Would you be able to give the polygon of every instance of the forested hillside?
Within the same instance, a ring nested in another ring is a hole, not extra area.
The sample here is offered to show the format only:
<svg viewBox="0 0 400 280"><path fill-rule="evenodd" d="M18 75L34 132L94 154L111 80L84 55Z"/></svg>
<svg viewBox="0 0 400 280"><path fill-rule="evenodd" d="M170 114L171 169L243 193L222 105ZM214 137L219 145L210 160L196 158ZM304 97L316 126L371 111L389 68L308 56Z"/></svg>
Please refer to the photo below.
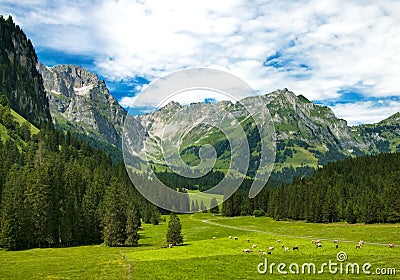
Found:
<svg viewBox="0 0 400 280"><path fill-rule="evenodd" d="M12 108L30 122L38 127L45 127L51 120L48 101L45 92L41 75L37 72L36 65L38 61L37 56L31 42L20 28L13 21L9 16L7 20L0 16L0 94L6 95Z"/></svg>
<svg viewBox="0 0 400 280"><path fill-rule="evenodd" d="M48 101L44 90L42 77L36 69L37 57L34 49L30 41L19 27L15 25L10 16L7 20L0 16L0 151L2 158L0 165L0 247L12 250L17 250L38 247L56 247L103 243L112 246L137 244L139 238L138 231L141 221L157 224L160 218L158 209L142 198L133 186L128 176L124 165L114 163L108 154L92 147L94 142L76 138L72 133L55 129L50 117Z"/></svg>
<svg viewBox="0 0 400 280"><path fill-rule="evenodd" d="M75 138L69 133L54 130L51 126L47 129L42 129L39 133L31 135L28 124L20 126L10 113L10 107L0 105L0 129L4 138L0 136L0 153L2 157L0 164L0 247L15 250L37 247L54 247L105 243L112 246L137 244L139 237L137 232L142 218L146 222L158 223L159 215L157 208L143 199L138 193L130 181L123 164L114 164L109 156L102 152L94 149L83 141Z"/></svg>
<svg viewBox="0 0 400 280"><path fill-rule="evenodd" d="M400 153L389 153L370 156L366 156L355 158L349 158L334 163L330 163L319 169L310 178L296 178L291 185L283 185L274 189L265 189L255 198L251 200L247 197L248 191L244 188L236 193L223 204L223 211L225 215L230 216L253 214L256 209L256 214L264 213L278 220L283 219L305 220L311 222L329 222L346 221L350 223L360 222L365 223L392 222L400 222L400 198L399 194L400 188Z"/></svg>

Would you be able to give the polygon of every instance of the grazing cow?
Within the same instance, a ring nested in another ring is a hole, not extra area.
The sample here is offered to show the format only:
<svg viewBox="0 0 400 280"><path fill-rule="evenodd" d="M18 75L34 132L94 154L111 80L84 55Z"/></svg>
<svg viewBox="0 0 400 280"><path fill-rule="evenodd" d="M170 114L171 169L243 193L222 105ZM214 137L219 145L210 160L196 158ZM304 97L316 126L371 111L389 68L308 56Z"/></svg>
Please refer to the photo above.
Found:
<svg viewBox="0 0 400 280"><path fill-rule="evenodd" d="M335 248L338 249L339 247L339 245L337 244L335 244Z"/></svg>
<svg viewBox="0 0 400 280"><path fill-rule="evenodd" d="M234 237L234 240L238 240L238 237Z"/></svg>
<svg viewBox="0 0 400 280"><path fill-rule="evenodd" d="M354 248L359 249L361 248L361 245L360 244L356 244L356 247Z"/></svg>
<svg viewBox="0 0 400 280"><path fill-rule="evenodd" d="M173 246L173 244L171 242L168 246L170 247L168 248L172 248Z"/></svg>
<svg viewBox="0 0 400 280"><path fill-rule="evenodd" d="M248 253L253 252L252 250L248 249L243 249L242 252Z"/></svg>
<svg viewBox="0 0 400 280"><path fill-rule="evenodd" d="M270 254L270 252L266 253L268 252L262 252L263 256L264 255Z"/></svg>
<svg viewBox="0 0 400 280"><path fill-rule="evenodd" d="M394 244L388 244L389 249L390 248L394 248Z"/></svg>
<svg viewBox="0 0 400 280"><path fill-rule="evenodd" d="M274 246L273 248L272 246L268 248L268 251L273 251L274 250Z"/></svg>
<svg viewBox="0 0 400 280"><path fill-rule="evenodd" d="M286 246L283 244L280 246L283 248Z"/></svg>
<svg viewBox="0 0 400 280"><path fill-rule="evenodd" d="M364 241L360 240L359 243L361 246L364 245Z"/></svg>
<svg viewBox="0 0 400 280"><path fill-rule="evenodd" d="M314 242L318 243L321 243L321 240L319 239Z"/></svg>
<svg viewBox="0 0 400 280"><path fill-rule="evenodd" d="M270 251L268 251L267 254L270 255L273 253Z"/></svg>
<svg viewBox="0 0 400 280"><path fill-rule="evenodd" d="M264 251L262 250L258 250L259 253L264 253Z"/></svg>
<svg viewBox="0 0 400 280"><path fill-rule="evenodd" d="M227 237L230 239L232 239L232 236Z"/></svg>
<svg viewBox="0 0 400 280"><path fill-rule="evenodd" d="M289 252L290 251L289 247L285 247L284 250L285 252Z"/></svg>
<svg viewBox="0 0 400 280"><path fill-rule="evenodd" d="M213 240L217 240L216 239L215 235L214 237L212 237Z"/></svg>
<svg viewBox="0 0 400 280"><path fill-rule="evenodd" d="M311 240L311 243L314 244L315 244L315 240Z"/></svg>
<svg viewBox="0 0 400 280"><path fill-rule="evenodd" d="M258 245L254 244L252 246L253 250L255 248L257 248L257 246Z"/></svg>
<svg viewBox="0 0 400 280"><path fill-rule="evenodd" d="M322 243L316 243L316 247L319 248L323 247L322 246Z"/></svg>
<svg viewBox="0 0 400 280"><path fill-rule="evenodd" d="M338 244L338 240L334 240L334 244Z"/></svg>
<svg viewBox="0 0 400 280"><path fill-rule="evenodd" d="M298 246L296 246L292 248L294 249L292 250L298 250L299 249Z"/></svg>
<svg viewBox="0 0 400 280"><path fill-rule="evenodd" d="M281 243L281 240L277 240L278 243Z"/></svg>

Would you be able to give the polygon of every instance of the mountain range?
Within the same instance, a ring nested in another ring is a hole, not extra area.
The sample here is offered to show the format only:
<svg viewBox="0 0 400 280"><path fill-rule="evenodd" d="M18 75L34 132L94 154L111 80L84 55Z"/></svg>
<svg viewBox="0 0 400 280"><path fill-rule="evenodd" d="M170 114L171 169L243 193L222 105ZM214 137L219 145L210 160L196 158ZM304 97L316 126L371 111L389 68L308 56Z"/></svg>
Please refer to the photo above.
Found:
<svg viewBox="0 0 400 280"><path fill-rule="evenodd" d="M241 101L250 104L255 104L261 101L267 105L275 127L276 153L275 170L278 171L284 168L307 166L316 168L329 162L343 159L347 157L389 152L395 152L400 150L400 126L398 113L378 123L358 126L348 126L345 120L337 118L329 107L317 105L301 95L297 95L285 88L260 96L249 97ZM200 103L184 105L175 102L171 102L164 107L153 113L136 117L146 131L148 138L146 146L146 157L152 160L155 166L164 166L168 169L161 155L161 140L163 131L159 128L164 126L174 113L185 110L184 119L180 114L180 121L189 125L196 116L204 115L211 111L209 103ZM180 154L185 163L192 166L200 163L199 150L203 144L212 144L218 153L215 168L225 172L229 167L229 159L231 154L229 142L219 130L207 125L200 125L191 129L181 141ZM253 120L243 106L226 101L215 104L233 114L241 125L247 137L251 154L249 170L249 175L253 175L258 166L260 154L260 139L257 128Z"/></svg>
<svg viewBox="0 0 400 280"><path fill-rule="evenodd" d="M261 101L266 103L275 127L276 149L276 157L275 170L280 170L286 167L310 166L315 168L329 162L343 159L347 157L400 151L400 125L398 113L378 123L355 126L349 126L346 121L337 117L329 107L318 105L301 95L297 95L286 88L263 95L245 98L242 102L254 105ZM43 79L45 89L49 102L50 113L54 124L62 129L85 135L98 141L104 141L120 149L123 127L127 112L123 109L109 92L104 81L100 80L97 75L81 67L72 65L57 65L50 68L39 63L37 67ZM189 105L182 105L176 102L172 102L152 113L136 116L148 134L150 144L147 155L156 167L168 168L161 156L161 127L168 121L172 114L186 108L189 113L179 120L183 123L193 123L192 119L198 116L212 113L211 105L207 103L196 103ZM182 159L188 164L194 166L200 162L199 151L201 144L211 144L216 148L218 157L215 168L225 172L229 166L230 149L228 141L221 132L211 126L201 125L190 131L182 141L180 151ZM238 103L234 104L228 101L220 101L216 105L233 114L239 121L244 130L249 142L251 155L249 170L251 176L258 167L260 138L253 119L248 117L248 112Z"/></svg>
<svg viewBox="0 0 400 280"><path fill-rule="evenodd" d="M6 94L11 108L33 124L40 128L51 122L57 127L85 137L88 141L105 143L121 153L123 128L127 113L110 93L104 81L95 74L79 66L71 65L58 65L49 67L39 63L31 42L19 27L14 24L11 18L5 19L1 17L1 66L0 70L1 92ZM330 107L318 105L301 95L297 95L286 88L263 95L248 97L241 101L249 104L266 103L275 127L276 149L275 171L286 168L307 166L315 168L330 162L354 156L400 151L400 112L378 123L350 127L345 120L336 117ZM157 170L169 170L160 156L160 129L169 119L171 114L185 108L189 113L180 120L184 123L189 123L197 116L211 113L211 103L198 103L187 105L172 102L152 113L135 117L147 132L147 137L152 145L147 154ZM200 162L199 151L203 144L212 144L217 152L216 169L225 172L228 168L231 153L229 143L222 133L211 126L199 125L191 130L181 141L180 153L183 160L192 167ZM242 127L248 139L251 155L248 175L253 175L258 166L260 154L260 137L253 120L239 103L234 104L228 101L220 101L216 105L234 115Z"/></svg>

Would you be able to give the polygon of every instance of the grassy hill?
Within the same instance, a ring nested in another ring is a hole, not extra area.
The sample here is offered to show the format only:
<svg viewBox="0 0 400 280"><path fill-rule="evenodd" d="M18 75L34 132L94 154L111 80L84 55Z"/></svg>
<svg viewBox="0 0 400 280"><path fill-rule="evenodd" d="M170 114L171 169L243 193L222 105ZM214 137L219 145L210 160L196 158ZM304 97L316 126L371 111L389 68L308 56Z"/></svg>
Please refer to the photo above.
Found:
<svg viewBox="0 0 400 280"><path fill-rule="evenodd" d="M11 113L15 120L21 125L26 122L28 122L30 127L31 134L36 134L40 131L37 127L30 123L24 118L14 110L12 109L11 108Z"/></svg>
<svg viewBox="0 0 400 280"><path fill-rule="evenodd" d="M24 145L25 141L25 139L23 139L21 129L18 133L18 129L12 128L7 128L4 124L0 122L0 136L2 141L4 142L9 139L11 139L16 140L19 144L20 145ZM19 128L20 128L24 125L28 125L29 131L30 131L30 135L34 135L38 133L39 133L40 130L35 126L29 122L23 117L14 110L10 108L9 107L9 111L12 121L16 123ZM3 110L5 108L0 105Z"/></svg>

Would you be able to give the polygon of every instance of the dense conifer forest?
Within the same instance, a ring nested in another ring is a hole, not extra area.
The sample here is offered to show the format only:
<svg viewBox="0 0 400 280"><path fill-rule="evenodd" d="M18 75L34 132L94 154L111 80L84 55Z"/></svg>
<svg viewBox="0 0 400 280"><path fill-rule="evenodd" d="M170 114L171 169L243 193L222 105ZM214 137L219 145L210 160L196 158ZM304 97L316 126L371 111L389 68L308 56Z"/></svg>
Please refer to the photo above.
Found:
<svg viewBox="0 0 400 280"><path fill-rule="evenodd" d="M400 182L400 153L387 153L377 155L365 156L354 158L348 158L342 161L330 163L319 169L310 178L297 178L290 184L281 186L271 189L265 189L254 199L248 199L248 187L244 187L223 203L223 213L227 216L248 215L264 213L278 220L282 219L305 220L311 222L331 222L346 221L350 223L369 223L400 222L400 198L399 194Z"/></svg>
<svg viewBox="0 0 400 280"><path fill-rule="evenodd" d="M7 98L3 95L0 107L0 129L4 137L0 137L0 153L2 157L0 164L0 246L12 250L26 249L36 247L55 247L105 243L111 246L137 244L139 238L138 231L142 221L157 224L160 218L158 209L143 199L133 186L122 163L116 164L103 152L95 149L85 142L73 137L69 132L65 133L55 129L50 125L36 134L31 134L29 123L19 124L11 114L11 110L7 105Z"/></svg>

